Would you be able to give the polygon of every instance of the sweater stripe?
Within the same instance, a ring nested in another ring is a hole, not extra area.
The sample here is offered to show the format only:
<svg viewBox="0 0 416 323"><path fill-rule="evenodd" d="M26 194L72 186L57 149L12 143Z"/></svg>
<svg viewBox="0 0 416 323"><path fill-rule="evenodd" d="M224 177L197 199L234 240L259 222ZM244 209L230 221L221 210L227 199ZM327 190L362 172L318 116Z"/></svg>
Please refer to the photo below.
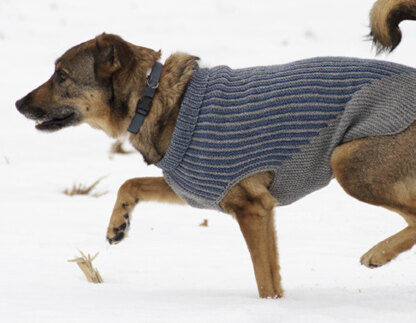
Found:
<svg viewBox="0 0 416 323"><path fill-rule="evenodd" d="M300 151L300 148L290 148L286 149L281 149L277 151L273 150L274 149L265 150L266 154L258 152L259 153L254 153L246 157L246 162L240 157L227 160L223 165L219 166L211 160L206 159L202 158L190 158L186 162L184 161L182 166L184 170L189 171L189 173L195 172L202 168L207 172L211 174L219 173L220 174L227 174L234 173L237 171L248 162L251 163L255 162L259 158L264 158L264 160L270 159L282 161L290 159L290 154L292 154Z"/></svg>
<svg viewBox="0 0 416 323"><path fill-rule="evenodd" d="M334 103L333 107L331 103L326 106L323 106L319 103L314 106L310 106L308 101L306 107L299 107L300 104L298 104L294 107L282 108L277 112L269 109L267 104L258 106L253 108L248 112L243 115L233 116L231 119L230 116L225 113L213 113L213 111L205 113L200 116L199 121L202 124L211 124L212 119L214 116L218 123L240 123L246 121L248 117L252 118L269 117L280 115L296 114L301 113L303 114L306 113L316 114L321 112L326 114L329 113L335 113L340 111L344 109L342 105L338 102ZM345 98L345 102L350 101Z"/></svg>
<svg viewBox="0 0 416 323"><path fill-rule="evenodd" d="M234 123L233 127L231 123L219 124L215 122L206 122L198 126L197 130L213 130L218 132L227 131L231 131L235 132L240 130L245 131L245 126L250 126L252 128L259 127L272 124L270 122L282 123L291 122L291 125L299 124L300 128L306 127L306 122L327 121L332 120L337 118L337 114L313 115L314 114L306 115L296 115L283 117L271 118L262 118L258 120L249 120L238 123Z"/></svg>
<svg viewBox="0 0 416 323"><path fill-rule="evenodd" d="M390 79L395 78L406 85L416 81L414 70L404 66L380 61L329 57L305 60L283 65L234 70L224 66L196 70L184 96L171 142L166 154L157 166L163 169L167 182L183 199L193 206L219 209L219 203L232 186L243 178L260 171L270 170L275 172L275 180L270 189L281 205L287 204L328 182L332 176L329 165L330 151L344 139L377 134L381 131L401 130L410 120L400 123L400 113L407 112L416 118L414 97L404 96L398 91L385 95L394 84ZM381 107L374 122L367 116L357 119L362 114L371 113L373 102ZM369 131L373 123L379 124L381 130Z"/></svg>
<svg viewBox="0 0 416 323"><path fill-rule="evenodd" d="M338 84L342 81L348 84L357 83L365 84L372 80L378 79L382 76L375 74L370 74L366 75L358 74L350 74L347 79L338 74L324 75L321 73L316 73L312 74L308 74L279 79L276 83L276 80L266 82L263 80L257 82L259 83L250 85L246 84L244 87L235 85L231 86L227 86L227 83L219 83L214 86L207 89L207 94L206 98L211 100L211 96L214 91L221 92L218 98L225 94L229 94L238 95L237 91L243 91L252 92L259 88L267 86L272 86L278 84L280 89L280 86L287 87L293 85L295 87L296 83L305 82L306 84L309 82L340 82L336 84ZM345 82L347 80L350 82Z"/></svg>
<svg viewBox="0 0 416 323"><path fill-rule="evenodd" d="M303 90L306 93L317 93L314 91L319 91L322 93L331 95L338 92L351 90L352 91L356 89L356 87L368 83L368 79L355 79L335 81L323 80L312 80L306 83L304 79L300 79L286 84L280 82L280 86L278 90L276 90L276 84L262 84L255 89L251 88L247 89L243 89L237 94L240 96L236 96L235 92L229 91L229 89L220 89L216 88L207 93L205 100L211 102L208 100L216 99L218 95L221 95L223 99L236 99L243 98L252 93L258 96L265 93L275 93L275 95L284 95L287 90L299 92Z"/></svg>
<svg viewBox="0 0 416 323"><path fill-rule="evenodd" d="M246 68L247 69L233 70L226 66L221 66L215 67L211 70L216 74L211 77L212 83L208 86L214 86L221 83L221 81L233 81L231 87L241 83L247 84L258 79L259 74L261 75L261 79L266 80L284 76L291 76L299 74L310 74L318 72L332 71L333 74L335 69L341 73L346 73L353 70L364 70L365 72L398 73L404 72L405 69L393 66L394 64L390 66L384 62L373 61L371 66L362 62L347 64L338 64L334 61L326 64L314 63L299 64L296 62L293 64L287 64L286 68L281 65L278 71L266 67Z"/></svg>
<svg viewBox="0 0 416 323"><path fill-rule="evenodd" d="M209 101L206 106L207 108L212 106L219 107L234 107L234 104L238 104L243 108L250 108L250 110L254 108L261 109L270 107L270 105L281 106L289 104L315 103L340 104L344 104L350 100L352 94L358 90L354 90L345 91L344 95L339 94L339 92L327 93L316 91L314 93L311 91L288 91L285 93L269 93L266 95L254 95L246 97L242 99L214 100ZM273 94L283 97L285 99L277 99ZM259 104L259 98L263 98L263 102Z"/></svg>
<svg viewBox="0 0 416 323"><path fill-rule="evenodd" d="M227 140L226 146L221 145L223 144L218 144L217 140L207 139L201 138L195 139L195 142L199 142L200 147L220 149L223 147L234 148L247 145L254 144L259 141L263 141L264 142L268 140L274 140L284 138L286 139L291 138L305 138L318 136L320 132L307 132L301 131L299 132L285 132L265 133L255 136L249 136L243 143L240 138L240 140Z"/></svg>
<svg viewBox="0 0 416 323"><path fill-rule="evenodd" d="M282 160L279 156L275 157L269 155L265 156L261 156L256 158L252 160L250 165L245 165L244 167L240 166L236 166L230 167L225 171L218 171L218 169L214 167L198 166L198 168L193 168L193 173L196 170L204 172L198 174L206 179L213 178L213 175L221 175L224 180L218 181L217 179L217 183L227 183L234 177L244 173L245 170L255 169L257 167L261 167L258 165L262 165L269 166L272 170L276 165L278 166L282 164ZM199 185L196 181L194 185ZM293 152L298 152L301 150L297 150ZM271 162L273 166L270 166Z"/></svg>
<svg viewBox="0 0 416 323"><path fill-rule="evenodd" d="M391 68L383 63L384 64L377 64L374 60L371 66L364 64L352 64L346 65L328 64L319 66L312 63L308 65L298 64L287 64L287 68L283 68L283 64L279 66L279 70L259 67L260 68L251 68L238 70L234 70L224 66L215 67L210 70L214 73L211 77L211 82L208 86L208 88L215 86L224 82L228 82L232 81L231 87L242 84L249 84L261 80L268 80L278 78L283 78L304 75L312 75L316 73L327 73L336 74L336 71L343 73L364 71L364 73L379 73L383 74L398 73L405 71L400 68Z"/></svg>
<svg viewBox="0 0 416 323"><path fill-rule="evenodd" d="M224 135L226 135L228 141L236 140L241 141L242 136L246 137L250 137L258 135L267 132L277 132L287 130L299 130L297 131L317 129L318 130L327 126L327 123L310 123L306 124L284 124L282 125L268 124L264 126L261 126L255 129L251 129L248 131L240 132L242 133L231 131L223 131L219 133L215 130L194 130L197 135L194 139L196 141L202 141L208 138L211 140L220 140L224 138Z"/></svg>

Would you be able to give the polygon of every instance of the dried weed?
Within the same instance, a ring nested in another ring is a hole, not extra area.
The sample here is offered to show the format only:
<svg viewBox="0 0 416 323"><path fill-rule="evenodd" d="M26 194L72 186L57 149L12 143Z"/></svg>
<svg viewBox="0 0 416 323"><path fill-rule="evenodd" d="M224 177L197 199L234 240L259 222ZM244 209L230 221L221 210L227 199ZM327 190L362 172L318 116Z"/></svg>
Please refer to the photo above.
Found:
<svg viewBox="0 0 416 323"><path fill-rule="evenodd" d="M208 227L208 219L204 219L202 223L199 224L199 226L204 227Z"/></svg>
<svg viewBox="0 0 416 323"><path fill-rule="evenodd" d="M73 184L73 187L70 189L65 189L62 193L69 196L82 195L89 195L93 197L100 197L108 193L108 191L102 192L91 193L94 188L98 185L101 180L105 178L105 176L100 178L99 179L89 186L88 186L81 184Z"/></svg>
<svg viewBox="0 0 416 323"><path fill-rule="evenodd" d="M84 274L89 282L96 283L103 283L103 280L100 274L97 269L93 267L92 262L98 255L99 253L98 251L92 258L89 253L87 257L81 250L77 250L80 252L81 256L67 261L70 262L76 262L77 264Z"/></svg>
<svg viewBox="0 0 416 323"><path fill-rule="evenodd" d="M134 152L130 150L125 150L123 147L123 142L119 140L117 140L111 145L110 152L112 154L130 154Z"/></svg>

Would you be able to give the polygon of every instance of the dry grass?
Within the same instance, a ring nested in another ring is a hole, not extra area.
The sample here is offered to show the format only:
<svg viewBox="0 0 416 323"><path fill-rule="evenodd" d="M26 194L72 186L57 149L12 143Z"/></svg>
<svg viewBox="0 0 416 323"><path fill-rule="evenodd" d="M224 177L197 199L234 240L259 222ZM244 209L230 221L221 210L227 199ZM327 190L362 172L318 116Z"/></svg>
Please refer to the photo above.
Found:
<svg viewBox="0 0 416 323"><path fill-rule="evenodd" d="M128 151L123 148L123 142L119 140L117 140L111 145L110 152L112 154L130 154L134 152L130 150Z"/></svg>
<svg viewBox="0 0 416 323"><path fill-rule="evenodd" d="M103 283L103 280L97 269L93 267L92 262L98 255L100 253L96 253L92 258L89 253L87 257L82 251L78 250L80 252L81 256L71 260L68 260L68 262L76 262L77 264L84 274L89 282L96 283Z"/></svg>
<svg viewBox="0 0 416 323"><path fill-rule="evenodd" d="M208 220L206 219L204 219L202 223L199 224L199 226L204 227L208 227Z"/></svg>
<svg viewBox="0 0 416 323"><path fill-rule="evenodd" d="M109 191L92 193L92 191L100 182L104 177L99 178L99 179L89 186L88 186L81 184L73 184L73 187L70 189L65 189L62 193L69 196L82 195L89 195L93 197L99 197L104 195L108 193L108 192Z"/></svg>

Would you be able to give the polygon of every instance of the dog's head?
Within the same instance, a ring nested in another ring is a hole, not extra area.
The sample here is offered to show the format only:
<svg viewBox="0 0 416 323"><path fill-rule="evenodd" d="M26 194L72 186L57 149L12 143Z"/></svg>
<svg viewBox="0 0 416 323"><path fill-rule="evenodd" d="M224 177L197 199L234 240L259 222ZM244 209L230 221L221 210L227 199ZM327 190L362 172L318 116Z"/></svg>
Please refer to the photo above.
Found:
<svg viewBox="0 0 416 323"><path fill-rule="evenodd" d="M132 98L132 91L137 95L144 88L147 71L160 56L160 52L130 44L118 36L109 34L103 34L93 39L85 42L70 49L55 62L55 71L49 80L16 102L17 109L28 118L36 121L36 128L43 131L55 131L70 126L85 122L96 128L102 129L109 135L115 137L125 130L125 121L132 112L129 111L130 101L138 98Z"/></svg>

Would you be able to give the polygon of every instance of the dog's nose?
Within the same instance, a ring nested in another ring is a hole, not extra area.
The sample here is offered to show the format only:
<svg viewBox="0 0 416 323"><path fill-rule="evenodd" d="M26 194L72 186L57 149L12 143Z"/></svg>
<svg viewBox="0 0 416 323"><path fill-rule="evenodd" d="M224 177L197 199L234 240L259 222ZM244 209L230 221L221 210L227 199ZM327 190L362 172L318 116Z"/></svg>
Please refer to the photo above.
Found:
<svg viewBox="0 0 416 323"><path fill-rule="evenodd" d="M16 101L15 105L19 112L20 111L21 111L23 107L26 100L26 97L25 97L21 98L22 99Z"/></svg>

